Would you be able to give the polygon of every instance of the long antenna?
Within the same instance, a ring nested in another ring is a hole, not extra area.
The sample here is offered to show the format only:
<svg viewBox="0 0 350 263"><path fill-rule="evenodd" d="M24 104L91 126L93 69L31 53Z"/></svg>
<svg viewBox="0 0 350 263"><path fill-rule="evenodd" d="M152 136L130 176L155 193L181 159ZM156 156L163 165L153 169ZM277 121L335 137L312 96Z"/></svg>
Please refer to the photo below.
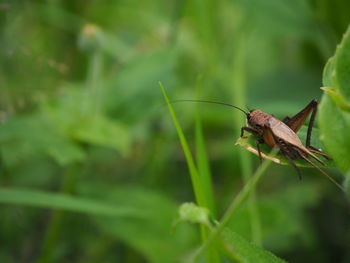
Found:
<svg viewBox="0 0 350 263"><path fill-rule="evenodd" d="M216 104L232 107L239 110L245 114L246 115L250 114L249 113L238 107L231 104L220 102L204 100L190 100L184 99L186 100L176 100L170 101L170 103L187 102L192 102L207 103Z"/></svg>

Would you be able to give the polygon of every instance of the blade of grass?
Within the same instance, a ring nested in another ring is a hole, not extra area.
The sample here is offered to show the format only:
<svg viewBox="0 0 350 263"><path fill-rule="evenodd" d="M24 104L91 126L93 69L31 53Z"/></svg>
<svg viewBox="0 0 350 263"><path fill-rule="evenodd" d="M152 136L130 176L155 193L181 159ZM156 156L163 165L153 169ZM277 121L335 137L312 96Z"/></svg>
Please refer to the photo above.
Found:
<svg viewBox="0 0 350 263"><path fill-rule="evenodd" d="M210 165L208 160L205 143L202 127L201 117L200 112L200 105L196 104L195 136L196 156L196 161L199 173L207 202L209 210L210 210L213 217L216 218L216 213L215 200L213 191L212 178L210 169ZM197 77L196 90L197 98L199 97L198 94L200 93L201 83L201 76Z"/></svg>
<svg viewBox="0 0 350 263"><path fill-rule="evenodd" d="M215 219L216 213L215 202L212 186L212 182L210 169L206 151L205 149L205 145L200 116L201 115L197 112L195 127L196 154L197 160L197 164L199 173L202 183L209 210L210 210Z"/></svg>
<svg viewBox="0 0 350 263"><path fill-rule="evenodd" d="M0 203L35 207L39 208L60 209L73 212L85 213L87 214L94 215L118 217L135 217L140 218L144 217L144 212L139 210L128 207L120 207L105 202L101 202L91 199L71 196L67 194L45 192L36 190L20 189L10 189L0 188Z"/></svg>
<svg viewBox="0 0 350 263"><path fill-rule="evenodd" d="M191 180L194 190L194 194L197 202L199 206L206 207L208 208L207 203L206 205L202 184L201 186L201 181L190 150L183 132L181 127L178 121L175 113L170 101L167 96L164 88L161 82L159 85L161 89L171 115L174 124L178 134L181 145L183 149L187 164L189 169Z"/></svg>
<svg viewBox="0 0 350 263"><path fill-rule="evenodd" d="M199 206L209 208L209 206L205 194L205 190L203 186L203 183L197 169L193 158L185 137L181 127L178 121L175 113L170 101L167 96L164 88L162 83L158 83L161 89L164 97L168 106L171 116L179 137L185 156L187 164L189 169L191 180L194 190L196 201ZM208 250L207 257L207 262L217 263L221 262L220 258L214 246ZM203 242L207 242L209 231L205 226L201 225L200 227L201 231L201 234Z"/></svg>

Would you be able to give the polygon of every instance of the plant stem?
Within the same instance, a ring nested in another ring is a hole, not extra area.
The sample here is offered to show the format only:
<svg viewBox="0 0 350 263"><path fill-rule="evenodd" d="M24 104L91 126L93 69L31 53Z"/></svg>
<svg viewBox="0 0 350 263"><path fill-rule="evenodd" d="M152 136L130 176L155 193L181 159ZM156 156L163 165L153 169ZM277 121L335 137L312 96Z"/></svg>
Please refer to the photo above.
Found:
<svg viewBox="0 0 350 263"><path fill-rule="evenodd" d="M215 230L211 232L210 236L208 238L204 244L197 250L194 253L191 257L189 262L194 262L210 245L222 231L229 221L232 216L236 211L239 206L241 206L244 201L250 196L251 192L255 189L256 185L271 163L272 161L269 159L264 159L262 164L256 171L236 197L235 197L226 211L220 222ZM273 156L277 153L278 149L273 149L270 154Z"/></svg>

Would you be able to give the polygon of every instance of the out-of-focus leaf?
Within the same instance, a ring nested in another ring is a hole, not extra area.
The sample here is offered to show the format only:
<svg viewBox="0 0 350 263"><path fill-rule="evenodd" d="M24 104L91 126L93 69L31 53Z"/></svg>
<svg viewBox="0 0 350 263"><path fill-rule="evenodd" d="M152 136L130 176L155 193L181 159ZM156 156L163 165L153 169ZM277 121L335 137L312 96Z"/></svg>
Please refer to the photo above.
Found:
<svg viewBox="0 0 350 263"><path fill-rule="evenodd" d="M84 150L57 131L38 115L31 115L20 118L14 118L7 121L7 122L0 126L0 142L2 146L1 149L3 157L8 164L13 164L32 155L39 154L47 154L54 158L56 161L62 165L77 161L81 161L85 156Z"/></svg>
<svg viewBox="0 0 350 263"><path fill-rule="evenodd" d="M253 19L250 22L256 23L257 26L263 29L266 34L271 34L286 35L284 34L310 37L313 27L311 13L307 6L304 2L299 0L291 1L282 0L277 2L272 0L261 1L257 0L241 0L236 2L246 11L248 16ZM276 21L280 21L277 24Z"/></svg>
<svg viewBox="0 0 350 263"><path fill-rule="evenodd" d="M189 249L189 243L194 235L189 225L182 224L177 227L174 233L172 233L173 220L176 216L177 210L177 205L163 195L140 187L125 186L121 187L108 187L104 185L91 185L85 184L80 191L91 196L97 197L120 206L133 207L142 211L144 218L115 218L99 217L97 221L99 225L108 235L112 235L133 247L140 252L147 258L149 262L161 263L166 262L175 262L178 257ZM161 210L161 213L156 212Z"/></svg>
<svg viewBox="0 0 350 263"><path fill-rule="evenodd" d="M93 107L94 103L88 92L80 87L68 87L64 94L56 100L46 103L42 105L42 110L48 122L58 130L72 140L76 140L90 144L108 147L112 148L124 154L128 152L130 145L130 135L126 126L120 122L110 118L99 112L95 112Z"/></svg>
<svg viewBox="0 0 350 263"><path fill-rule="evenodd" d="M163 101L159 101L159 90L156 89L155 83L161 81L170 85L175 82L175 70L178 53L176 49L165 48L156 51L147 53L134 59L129 60L115 75L106 81L106 90L102 97L103 103L108 111L113 112L118 112L122 111L124 114L124 119L128 121L135 118L144 120L146 115L151 112L155 112L154 109L162 105Z"/></svg>
<svg viewBox="0 0 350 263"><path fill-rule="evenodd" d="M82 50L92 50L96 48L99 48L108 54L122 62L124 62L130 59L134 56L140 52L138 49L131 47L127 43L123 43L118 37L110 33L105 31L101 28L96 25L92 24L86 24L83 28L78 40L78 44Z"/></svg>
<svg viewBox="0 0 350 263"><path fill-rule="evenodd" d="M346 192L347 192L349 196L350 194L350 176L347 176L344 183Z"/></svg>
<svg viewBox="0 0 350 263"><path fill-rule="evenodd" d="M77 33L86 22L84 18L75 14L69 12L65 9L59 7L59 5L42 4L38 4L32 3L33 8L35 4L35 9L38 10L38 14L41 19L46 23L48 23L55 27L59 28L68 32Z"/></svg>
<svg viewBox="0 0 350 263"><path fill-rule="evenodd" d="M322 196L321 195L322 191L317 185L305 182L290 185L281 191L269 195L261 196L257 201L258 208L260 212L260 217L262 225L265 248L273 248L277 250L288 250L288 248L295 245L295 242L308 244L313 237L308 225L305 221L304 214L304 210L309 207L315 206ZM248 206L244 204L237 212L230 221L229 225L234 231L247 238L250 236L250 226L246 219L249 213ZM300 238L298 240L294 239L297 234Z"/></svg>
<svg viewBox="0 0 350 263"><path fill-rule="evenodd" d="M107 147L111 147L119 151L124 154L128 152L130 144L130 137L126 127L119 123L115 121L110 120L102 116L90 117L92 118L81 120L80 122L75 128L72 132L72 138L88 143Z"/></svg>
<svg viewBox="0 0 350 263"><path fill-rule="evenodd" d="M227 228L223 231L222 235L224 239L230 246L235 255L239 258L239 262L250 263L285 263L287 262L279 258L270 252L259 247L251 243L236 233L231 231L231 230Z"/></svg>
<svg viewBox="0 0 350 263"><path fill-rule="evenodd" d="M116 217L143 217L142 211L137 208L133 208L132 206L122 205L117 205L111 202L100 201L57 193L51 193L37 190L19 189L12 189L0 188L0 202L5 204L22 205L42 208L61 209L74 212L79 212L94 215L100 215Z"/></svg>

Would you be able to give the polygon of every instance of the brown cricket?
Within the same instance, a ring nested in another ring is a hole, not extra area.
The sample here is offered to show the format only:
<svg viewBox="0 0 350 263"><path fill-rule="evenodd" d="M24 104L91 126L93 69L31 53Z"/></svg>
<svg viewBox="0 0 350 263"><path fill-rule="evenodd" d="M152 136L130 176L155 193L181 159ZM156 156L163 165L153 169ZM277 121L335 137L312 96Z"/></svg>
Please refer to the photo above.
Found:
<svg viewBox="0 0 350 263"><path fill-rule="evenodd" d="M321 164L325 165L323 161L315 154L320 155L329 160L331 159L328 155L322 152L310 144L311 140L312 129L314 124L318 104L317 100L313 100L302 110L292 117L285 117L282 121L269 114L257 109L247 112L236 106L230 104L218 102L201 100L178 100L172 102L179 102L184 101L220 104L235 108L241 111L246 115L248 126L241 127L241 137L244 137L244 131L251 133L257 137L256 144L259 156L261 162L262 158L259 144L266 144L271 147L278 147L280 152L296 170L300 179L301 179L301 174L299 169L294 160L299 159L303 159L318 170L330 180L338 187L343 190L343 188L330 176L311 160L308 157L312 158ZM308 126L305 147L296 133L298 132L310 114L311 112L311 116Z"/></svg>

